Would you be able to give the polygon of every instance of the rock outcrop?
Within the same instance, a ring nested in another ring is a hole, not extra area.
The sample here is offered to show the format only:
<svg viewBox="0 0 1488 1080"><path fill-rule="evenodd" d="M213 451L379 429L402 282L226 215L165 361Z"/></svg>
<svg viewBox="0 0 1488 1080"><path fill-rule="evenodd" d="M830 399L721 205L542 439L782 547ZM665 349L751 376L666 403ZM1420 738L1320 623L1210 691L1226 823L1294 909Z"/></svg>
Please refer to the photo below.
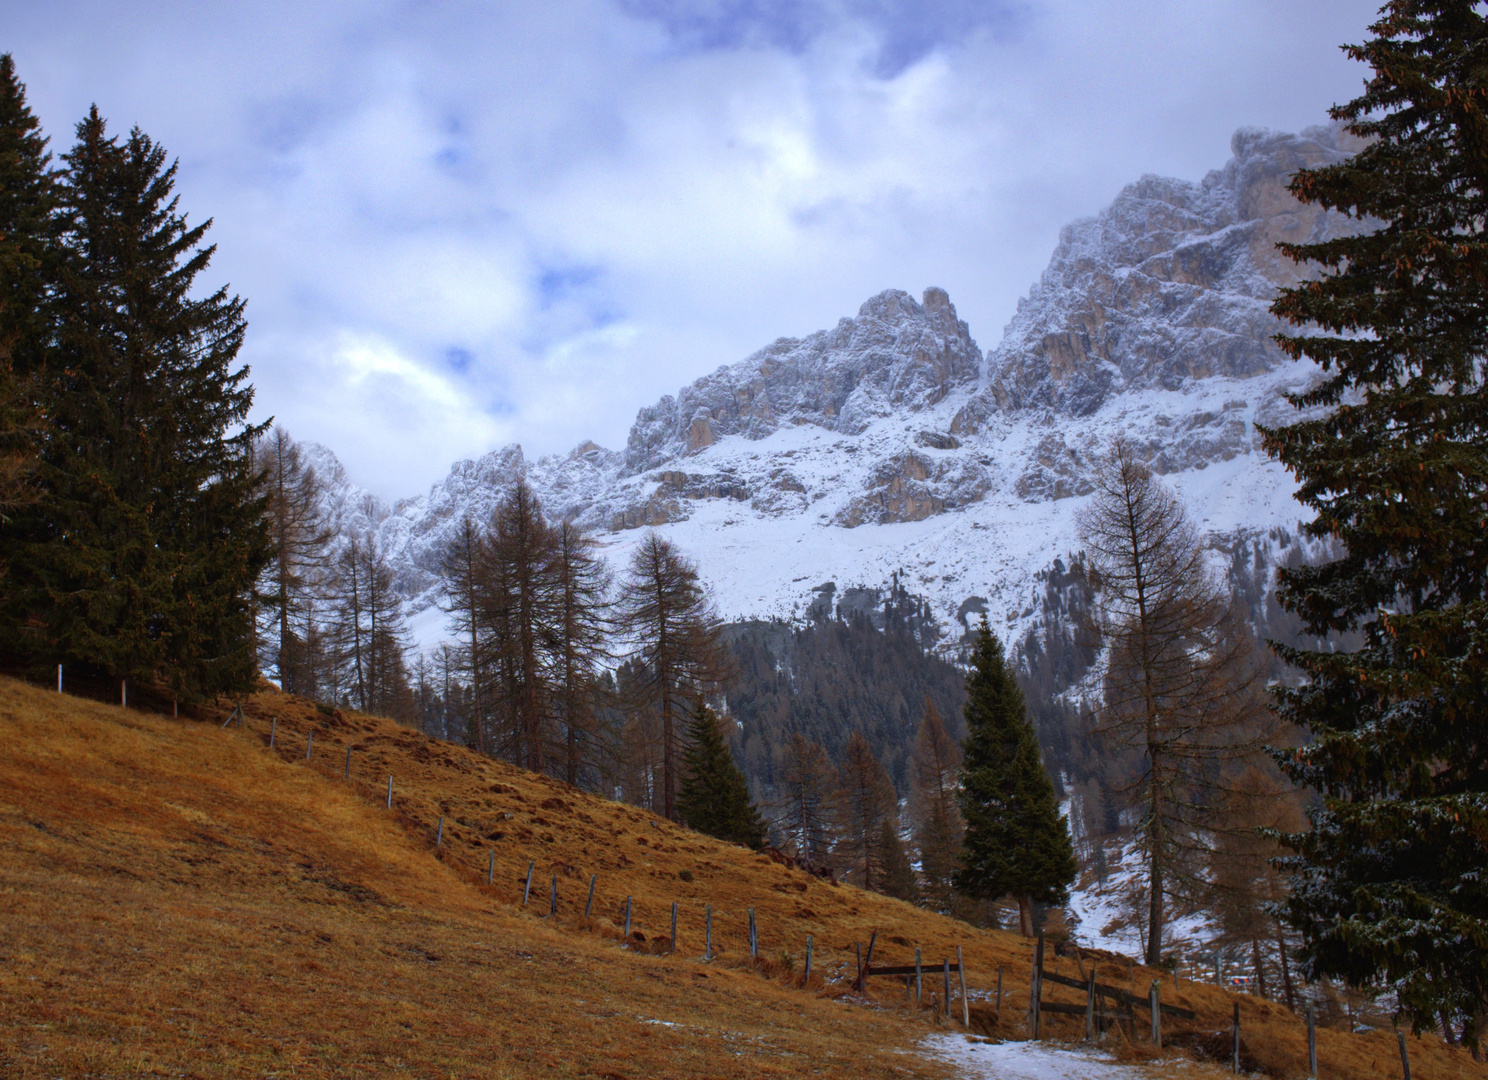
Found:
<svg viewBox="0 0 1488 1080"><path fill-rule="evenodd" d="M1117 394L1148 389L1178 390L1197 380L1219 377L1249 378L1273 370L1286 360L1272 338L1283 328L1267 310L1276 289L1298 281L1298 267L1276 250L1276 243L1312 241L1361 227L1342 216L1298 203L1285 188L1293 171L1344 160L1358 143L1335 126L1312 128L1296 136L1242 128L1232 139L1233 160L1196 183L1148 175L1128 187L1098 216L1066 226L1047 270L1020 305L999 346L988 356L989 385L959 412L952 424L953 434L973 433L998 412L1035 408L1077 417L1091 415Z"/></svg>
<svg viewBox="0 0 1488 1080"><path fill-rule="evenodd" d="M634 474L700 451L733 434L757 441L785 426L808 424L849 435L861 433L872 420L902 411L913 413L940 402L953 390L979 378L982 355L943 289L928 288L919 304L903 291L888 290L864 302L855 318L843 318L834 328L799 339L780 339L736 364L723 367L640 412L628 440L625 457L627 471Z"/></svg>

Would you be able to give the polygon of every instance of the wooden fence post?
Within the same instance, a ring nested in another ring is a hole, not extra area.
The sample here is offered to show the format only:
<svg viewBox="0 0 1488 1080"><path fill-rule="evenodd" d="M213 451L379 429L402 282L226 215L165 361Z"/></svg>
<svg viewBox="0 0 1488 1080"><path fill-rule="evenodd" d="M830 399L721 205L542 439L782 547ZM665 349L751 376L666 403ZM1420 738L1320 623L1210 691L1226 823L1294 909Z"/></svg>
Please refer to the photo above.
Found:
<svg viewBox="0 0 1488 1080"><path fill-rule="evenodd" d="M1403 1080L1411 1080L1411 1073L1406 1041L1405 1034L1397 1030L1397 1037L1403 1072Z"/></svg>
<svg viewBox="0 0 1488 1080"><path fill-rule="evenodd" d="M438 820L436 839L436 848L442 847L442 836L444 817L442 814Z"/></svg>
<svg viewBox="0 0 1488 1080"><path fill-rule="evenodd" d="M344 779L349 780L350 768L352 753L352 747L348 744L346 755L344 774Z"/></svg>
<svg viewBox="0 0 1488 1080"><path fill-rule="evenodd" d="M1235 1002L1233 1008L1232 1039L1232 1072L1238 1074L1240 1067L1240 1003Z"/></svg>
<svg viewBox="0 0 1488 1080"><path fill-rule="evenodd" d="M624 924L624 935L627 940L630 936L631 930L631 918L632 898L629 894L626 898Z"/></svg>
<svg viewBox="0 0 1488 1080"><path fill-rule="evenodd" d="M588 919L591 913L597 879L597 874L592 874L588 893L588 897L585 908L584 917Z"/></svg>
<svg viewBox="0 0 1488 1080"><path fill-rule="evenodd" d="M59 694L63 693L63 665L59 663L57 667L57 691Z"/></svg>
<svg viewBox="0 0 1488 1080"><path fill-rule="evenodd" d="M307 747L306 760L307 762L312 759L313 747L313 731L308 733L307 740Z"/></svg>
<svg viewBox="0 0 1488 1080"><path fill-rule="evenodd" d="M535 860L529 860L529 866L524 887L523 902L524 908L528 902L530 894L530 888L535 864Z"/></svg>
<svg viewBox="0 0 1488 1080"><path fill-rule="evenodd" d="M558 896L558 878L555 873L552 877L552 881L550 899L550 917L555 916Z"/></svg>
<svg viewBox="0 0 1488 1080"><path fill-rule="evenodd" d="M390 773L388 779L386 802L387 808L391 810L393 798L393 777Z"/></svg>
<svg viewBox="0 0 1488 1080"><path fill-rule="evenodd" d="M1157 980L1153 980L1149 989L1149 1005L1151 1017L1151 1042L1155 1048L1161 1048L1162 1044L1161 1027L1160 993L1160 985Z"/></svg>
<svg viewBox="0 0 1488 1080"><path fill-rule="evenodd" d="M127 703L128 699L127 694L127 678L121 679L121 707L127 708Z"/></svg>
<svg viewBox="0 0 1488 1080"><path fill-rule="evenodd" d="M712 957L711 940L711 905L705 906L705 950L704 961L711 961Z"/></svg>
<svg viewBox="0 0 1488 1080"><path fill-rule="evenodd" d="M1309 1065L1309 1077L1316 1078L1318 1074L1318 1061L1314 1004L1310 999L1306 1006L1306 1019Z"/></svg>
<svg viewBox="0 0 1488 1080"><path fill-rule="evenodd" d="M867 979L869 976L876 939L877 930L875 930L871 933L866 955L863 962L861 985L861 989L866 993L867 985Z"/></svg>
<svg viewBox="0 0 1488 1080"><path fill-rule="evenodd" d="M962 949L958 944L957 949L957 962L961 996L963 1020L963 1028L969 1029L969 1004L967 995L965 971Z"/></svg>
<svg viewBox="0 0 1488 1080"><path fill-rule="evenodd" d="M271 734L269 742L269 748L273 749L275 745L277 726L277 717L272 718L271 730Z"/></svg>
<svg viewBox="0 0 1488 1080"><path fill-rule="evenodd" d="M952 1000L951 991L950 968L950 963L948 957L943 959L944 993L944 998L947 1021L950 1022L950 1004Z"/></svg>
<svg viewBox="0 0 1488 1080"><path fill-rule="evenodd" d="M494 878L494 849L489 852L488 863L488 886L493 884Z"/></svg>
<svg viewBox="0 0 1488 1080"><path fill-rule="evenodd" d="M754 909L749 907L748 911L749 935L749 941L752 965L756 965L758 960L758 943L757 930Z"/></svg>
<svg viewBox="0 0 1488 1080"><path fill-rule="evenodd" d="M1036 1040L1040 1037L1042 972L1045 951L1045 931L1039 930L1035 947L1031 980L1030 1003L1032 1038Z"/></svg>
<svg viewBox="0 0 1488 1080"><path fill-rule="evenodd" d="M995 1011L1000 1015L1003 992L1003 967L999 965L997 971L996 1001L995 1006Z"/></svg>
<svg viewBox="0 0 1488 1080"><path fill-rule="evenodd" d="M1085 1041L1089 1041L1093 1038L1095 1023L1096 989L1096 969L1093 964L1089 977L1087 988L1087 997L1085 1019Z"/></svg>
<svg viewBox="0 0 1488 1080"><path fill-rule="evenodd" d="M807 935L806 944L805 960L803 978L803 986L809 987L809 983L811 972L813 953L813 939L811 935Z"/></svg>
<svg viewBox="0 0 1488 1080"><path fill-rule="evenodd" d="M678 903L674 901L671 908L671 937L670 952L675 953L677 942L677 927Z"/></svg>

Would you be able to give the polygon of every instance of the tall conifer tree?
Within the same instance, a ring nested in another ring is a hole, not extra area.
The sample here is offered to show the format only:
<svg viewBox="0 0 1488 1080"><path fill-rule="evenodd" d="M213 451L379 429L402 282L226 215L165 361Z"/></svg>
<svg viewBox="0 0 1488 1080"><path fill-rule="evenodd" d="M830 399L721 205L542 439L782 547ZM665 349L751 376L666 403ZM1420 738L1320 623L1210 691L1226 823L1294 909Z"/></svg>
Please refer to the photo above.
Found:
<svg viewBox="0 0 1488 1080"><path fill-rule="evenodd" d="M1308 975L1389 988L1418 1028L1456 1019L1480 1054L1488 1036L1488 741L1488 234L1488 20L1472 0L1396 0L1384 8L1368 42L1344 50L1374 69L1362 95L1331 113L1368 144L1346 163L1297 173L1290 187L1298 199L1380 225L1368 234L1282 247L1294 260L1321 268L1321 278L1282 292L1272 310L1303 330L1279 339L1289 354L1318 361L1326 375L1313 389L1292 399L1315 414L1265 432L1266 446L1300 480L1299 499L1317 514L1307 531L1342 541L1347 554L1325 565L1282 570L1278 598L1317 636L1358 630L1364 642L1355 650L1278 648L1307 680L1278 694L1279 714L1311 732L1310 744L1279 759L1291 776L1325 796L1312 831L1287 838L1296 853L1287 914L1304 935Z"/></svg>
<svg viewBox="0 0 1488 1080"><path fill-rule="evenodd" d="M693 708L687 727L688 745L683 754L684 776L678 789L676 805L680 819L691 828L722 840L758 849L765 841L765 826L749 797L745 778L734 761L718 719L700 700Z"/></svg>
<svg viewBox="0 0 1488 1080"><path fill-rule="evenodd" d="M964 710L969 732L965 742L959 799L965 823L961 868L954 877L957 890L975 898L994 901L1009 894L1018 900L1022 933L1033 933L1032 903L1059 904L1068 900L1068 888L1078 870L1065 819L1059 815L1053 784L1043 764L1022 694L1004 660L1001 646L982 618L967 686L968 700Z"/></svg>
<svg viewBox="0 0 1488 1080"><path fill-rule="evenodd" d="M255 676L251 628L250 587L270 553L250 450L258 430L244 422L253 397L245 367L234 367L244 335L243 302L223 289L198 298L193 287L215 250L200 244L211 221L192 227L179 212L173 190L176 167L161 148L136 128L124 142L109 136L95 107L77 129L77 143L64 159L63 209L67 257L60 276L58 345L43 368L41 389L49 430L38 475L40 502L23 517L15 558L22 610L34 631L25 645L35 661L67 661L117 677L150 680L187 699L247 688Z"/></svg>
<svg viewBox="0 0 1488 1080"><path fill-rule="evenodd" d="M260 583L259 599L268 618L259 620L271 644L258 650L260 666L271 660L284 692L296 695L314 692L307 673L314 660L305 653L304 640L315 615L314 604L328 583L332 530L322 505L324 487L300 445L278 426L254 443L255 466L263 476L266 518L275 555L264 570Z"/></svg>
<svg viewBox="0 0 1488 1080"><path fill-rule="evenodd" d="M732 662L722 638L719 619L700 580L696 566L666 540L654 532L647 535L637 547L620 585L616 626L636 644L633 707L642 710L656 705L660 718L661 812L669 818L675 817L680 735L679 707L687 696L714 692L731 678Z"/></svg>
<svg viewBox="0 0 1488 1080"><path fill-rule="evenodd" d="M33 478L37 467L42 413L36 397L36 374L53 339L55 312L54 296L59 248L57 241L57 191L45 138L27 102L10 54L0 55L0 605L4 605L5 525L11 513L35 497Z"/></svg>

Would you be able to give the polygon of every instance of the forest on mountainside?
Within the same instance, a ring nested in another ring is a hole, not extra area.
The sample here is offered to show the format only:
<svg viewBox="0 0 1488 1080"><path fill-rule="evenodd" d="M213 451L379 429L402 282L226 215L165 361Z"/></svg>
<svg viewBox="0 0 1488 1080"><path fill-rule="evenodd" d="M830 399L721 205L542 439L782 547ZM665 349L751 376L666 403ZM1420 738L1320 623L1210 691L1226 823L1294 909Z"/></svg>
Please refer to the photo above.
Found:
<svg viewBox="0 0 1488 1080"><path fill-rule="evenodd" d="M754 791L767 801L774 795L790 736L797 733L822 746L835 761L840 759L852 732L861 732L901 792L905 789L909 754L929 696L955 738L963 737L964 680L959 666L924 650L911 630L896 618L880 631L865 613L817 618L803 626L759 621L731 624L725 630L739 673L726 692L729 714L739 724L734 749Z"/></svg>

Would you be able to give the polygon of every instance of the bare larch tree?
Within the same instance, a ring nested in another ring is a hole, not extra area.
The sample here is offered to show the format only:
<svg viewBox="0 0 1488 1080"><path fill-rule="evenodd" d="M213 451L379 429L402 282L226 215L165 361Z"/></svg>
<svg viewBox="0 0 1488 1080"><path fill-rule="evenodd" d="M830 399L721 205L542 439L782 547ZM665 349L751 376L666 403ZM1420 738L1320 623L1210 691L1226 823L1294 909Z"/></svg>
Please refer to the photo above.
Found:
<svg viewBox="0 0 1488 1080"><path fill-rule="evenodd" d="M784 759L774 807L776 825L784 835L787 849L814 870L826 866L833 838L832 797L837 781L836 772L825 750L798 732L792 732L784 748Z"/></svg>
<svg viewBox="0 0 1488 1080"><path fill-rule="evenodd" d="M925 898L935 910L950 913L954 900L952 877L957 867L963 827L956 792L962 757L960 747L947 730L928 693L925 697L923 718L917 734L910 762L911 797L911 819L919 851Z"/></svg>
<svg viewBox="0 0 1488 1080"><path fill-rule="evenodd" d="M659 710L661 746L661 813L674 820L681 732L680 716L685 715L688 702L716 692L728 678L730 664L719 621L700 582L695 566L659 535L651 531L638 546L620 588L617 610L617 624L634 645L640 708L654 704Z"/></svg>
<svg viewBox="0 0 1488 1080"><path fill-rule="evenodd" d="M299 445L278 425L254 443L254 467L261 473L267 521L275 555L260 577L258 598L271 618L277 640L270 659L285 693L314 694L313 682L305 669L315 663L304 648L315 615L314 604L325 588L329 568L332 531L323 507L324 487Z"/></svg>
<svg viewBox="0 0 1488 1080"><path fill-rule="evenodd" d="M1139 763L1124 790L1141 815L1137 833L1147 865L1146 963L1160 962L1166 896L1203 885L1200 873L1215 789L1225 762L1254 752L1261 735L1251 639L1207 569L1204 551L1179 499L1151 473L1131 444L1118 437L1097 473L1095 494L1079 518L1079 528L1098 587L1099 630L1106 648L1107 668L1098 730L1116 751L1134 751Z"/></svg>
<svg viewBox="0 0 1488 1080"><path fill-rule="evenodd" d="M839 862L848 873L858 873L861 886L872 891L880 886L884 867L883 830L885 822L897 823L897 796L891 779L861 732L855 730L849 737L839 769L839 783L836 799L840 835Z"/></svg>

